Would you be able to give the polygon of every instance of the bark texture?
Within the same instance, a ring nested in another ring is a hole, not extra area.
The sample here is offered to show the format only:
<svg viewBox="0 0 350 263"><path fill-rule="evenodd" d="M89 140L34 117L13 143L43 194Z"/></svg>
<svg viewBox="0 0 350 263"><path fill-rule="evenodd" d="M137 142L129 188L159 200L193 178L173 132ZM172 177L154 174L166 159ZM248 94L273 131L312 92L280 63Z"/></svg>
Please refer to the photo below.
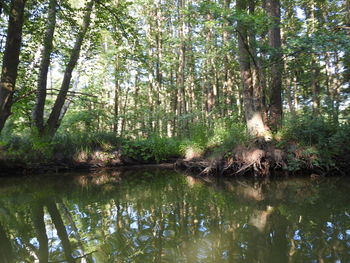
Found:
<svg viewBox="0 0 350 263"><path fill-rule="evenodd" d="M47 78L50 62L51 53L53 48L53 42L54 34L56 23L56 14L57 0L50 0L49 5L48 17L47 22L47 26L44 38L44 42L42 52L42 58L39 71L39 76L37 86L36 100L32 115L33 126L37 128L40 134L44 133L43 132L44 126L44 110L47 91Z"/></svg>
<svg viewBox="0 0 350 263"><path fill-rule="evenodd" d="M271 64L271 80L270 87L271 85L270 108L270 123L272 128L275 129L279 128L281 126L282 118L282 73L283 67L281 47L281 33L280 26L281 22L280 1L278 0L268 0L266 8L267 12L273 23L269 30L269 44L272 49Z"/></svg>
<svg viewBox="0 0 350 263"><path fill-rule="evenodd" d="M251 65L251 55L249 49L248 26L245 21L239 19L237 22L238 42L239 58L240 69L242 82L243 92L243 99L245 115L248 131L250 135L258 137L262 137L266 138L270 137L266 128L263 121L261 109L261 102L260 97L257 96L257 92L254 87L252 70ZM247 2L244 0L237 0L237 10L241 12L246 12L247 8Z"/></svg>
<svg viewBox="0 0 350 263"><path fill-rule="evenodd" d="M345 66L344 75L344 82L349 84L350 86L350 51L349 51L345 53L344 60L344 68ZM345 19L345 24L347 28L349 37L350 37L350 0L346 0L345 5L346 14Z"/></svg>
<svg viewBox="0 0 350 263"><path fill-rule="evenodd" d="M11 114L11 109L13 102L13 97L16 83L19 60L20 50L22 39L22 30L24 18L24 14L25 0L12 0L11 2L7 36L5 49L3 59L2 69L0 83L0 132L4 126L6 121Z"/></svg>

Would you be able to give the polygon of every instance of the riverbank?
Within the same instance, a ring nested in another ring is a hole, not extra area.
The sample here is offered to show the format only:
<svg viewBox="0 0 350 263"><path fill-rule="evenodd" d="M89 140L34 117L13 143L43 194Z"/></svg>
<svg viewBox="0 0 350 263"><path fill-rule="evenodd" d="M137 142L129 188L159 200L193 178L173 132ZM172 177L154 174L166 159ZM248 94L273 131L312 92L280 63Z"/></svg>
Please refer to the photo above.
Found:
<svg viewBox="0 0 350 263"><path fill-rule="evenodd" d="M105 168L125 167L139 165L155 165L163 163L176 163L175 168L199 174L208 174L218 176L231 176L244 175L267 176L275 174L306 174L325 175L340 174L345 175L349 173L350 151L350 125L346 124L333 126L325 121L315 119L301 118L287 124L269 140L248 137L244 126L235 123L211 133L201 129L185 138L175 138L152 136L145 138L121 138L112 133L84 133L58 134L51 140L47 140L30 135L9 135L0 137L0 174L21 174L56 172L71 170L85 170Z"/></svg>
<svg viewBox="0 0 350 263"><path fill-rule="evenodd" d="M146 159L142 158L137 148L128 150L134 155L122 151L123 147L108 150L96 149L90 152L82 151L76 154L68 156L60 152L56 152L49 158L37 159L37 153L35 159L30 159L30 157L20 159L6 158L6 154L2 152L0 160L0 176L9 175L23 175L66 172L70 171L89 170L133 168L142 168L147 167L175 169L205 176L209 175L214 176L254 176L258 177L300 175L300 174L309 176L346 175L349 171L350 154L344 154L340 156L332 156L332 160L336 161L330 166L323 165L321 157L316 150L312 151L308 148L304 148L292 143L283 148L278 148L274 142L268 142L256 141L248 145L238 145L231 150L224 152L214 148L208 149L200 155L196 153L191 149L183 154L169 156L161 160L156 160L153 155Z"/></svg>

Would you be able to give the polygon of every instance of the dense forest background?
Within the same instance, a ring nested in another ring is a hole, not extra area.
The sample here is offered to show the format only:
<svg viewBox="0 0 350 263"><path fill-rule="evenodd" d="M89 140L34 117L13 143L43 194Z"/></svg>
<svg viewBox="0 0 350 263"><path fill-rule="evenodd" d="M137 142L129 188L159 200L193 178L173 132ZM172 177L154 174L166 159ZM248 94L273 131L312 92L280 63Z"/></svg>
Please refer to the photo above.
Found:
<svg viewBox="0 0 350 263"><path fill-rule="evenodd" d="M40 1L26 0L2 0L1 5L0 30L1 58L3 62L0 93L0 127L4 144L16 136L34 135L40 138L50 138L65 135L111 133L120 138L186 138L198 144L221 143L229 137L239 142L245 136L262 137L266 140L282 138L290 129L300 128L295 134L289 133L289 140L306 141L310 144L320 142L317 133L327 138L348 121L349 115L350 49L350 1L312 0L258 0L254 1L240 0L154 0L92 0L88 1L60 0Z"/></svg>

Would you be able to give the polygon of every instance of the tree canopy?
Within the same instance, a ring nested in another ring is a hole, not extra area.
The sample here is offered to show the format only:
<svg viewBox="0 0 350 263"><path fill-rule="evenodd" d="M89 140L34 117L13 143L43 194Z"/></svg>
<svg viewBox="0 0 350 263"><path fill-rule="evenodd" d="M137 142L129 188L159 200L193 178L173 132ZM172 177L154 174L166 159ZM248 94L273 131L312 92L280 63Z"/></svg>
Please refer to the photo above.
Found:
<svg viewBox="0 0 350 263"><path fill-rule="evenodd" d="M211 131L219 123L245 122L251 135L269 138L271 133L280 128L284 120L303 114L323 117L336 124L347 120L348 114L350 33L349 26L349 0L339 1L229 0L159 0L153 1L99 0L83 1L65 0L35 1L2 1L0 22L1 34L0 46L3 63L0 96L0 117L5 125L3 132L18 133L28 130L52 137L57 131L63 133L79 131L110 131L121 137L147 137L151 135L175 137L191 137L199 126ZM16 22L14 9L23 7L23 24ZM10 68L6 63L16 60L13 50L20 48L18 69L15 64ZM9 73L11 77L11 88L7 89ZM16 41L11 40L16 33Z"/></svg>

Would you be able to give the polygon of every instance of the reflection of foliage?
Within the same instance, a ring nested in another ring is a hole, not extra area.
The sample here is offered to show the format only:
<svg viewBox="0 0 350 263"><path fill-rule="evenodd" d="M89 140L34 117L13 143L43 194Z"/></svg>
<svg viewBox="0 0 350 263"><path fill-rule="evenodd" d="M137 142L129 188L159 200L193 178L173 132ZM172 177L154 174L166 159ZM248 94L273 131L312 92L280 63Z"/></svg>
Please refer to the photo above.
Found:
<svg viewBox="0 0 350 263"><path fill-rule="evenodd" d="M323 258L329 249L335 249L338 255L333 257L345 262L350 258L344 251L349 250L347 230L350 219L346 216L348 199L344 193L348 191L349 184L346 180L339 184L335 181L315 182L299 179L275 181L268 183L230 181L226 180L216 182L214 188L207 185L210 179L204 181L198 178L180 176L172 172L156 171L149 172L140 170L133 172L87 175L35 178L11 182L1 181L0 219L10 237L17 261L21 258L30 261L30 255L39 246L35 241L35 233L32 220L33 206L41 202L48 204L49 200L55 202L66 227L74 257L86 255L89 263L93 259L98 262L152 262L156 260L164 262L271 262L272 257L278 262L286 262L288 251L295 250L290 258L290 262L301 262L317 260L320 254ZM49 213L45 211L45 223L48 230L50 249L50 261L57 261L66 259L61 247L61 241L53 231L55 227ZM324 249L317 246L322 242Z"/></svg>

